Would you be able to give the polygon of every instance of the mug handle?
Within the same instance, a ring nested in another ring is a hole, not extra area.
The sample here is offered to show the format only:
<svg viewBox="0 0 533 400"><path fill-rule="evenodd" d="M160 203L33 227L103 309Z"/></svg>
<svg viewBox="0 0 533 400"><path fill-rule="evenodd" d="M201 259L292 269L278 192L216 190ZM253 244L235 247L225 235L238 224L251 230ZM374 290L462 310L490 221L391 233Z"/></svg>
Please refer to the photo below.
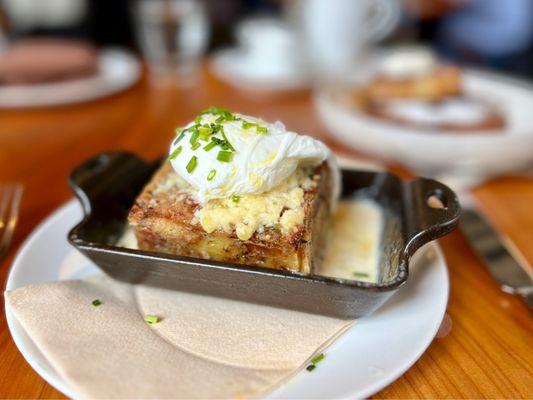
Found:
<svg viewBox="0 0 533 400"><path fill-rule="evenodd" d="M370 5L368 18L366 21L365 26L366 38L368 42L374 43L382 39L391 33L394 28L398 25L401 15L400 1L396 0L373 0L369 3Z"/></svg>

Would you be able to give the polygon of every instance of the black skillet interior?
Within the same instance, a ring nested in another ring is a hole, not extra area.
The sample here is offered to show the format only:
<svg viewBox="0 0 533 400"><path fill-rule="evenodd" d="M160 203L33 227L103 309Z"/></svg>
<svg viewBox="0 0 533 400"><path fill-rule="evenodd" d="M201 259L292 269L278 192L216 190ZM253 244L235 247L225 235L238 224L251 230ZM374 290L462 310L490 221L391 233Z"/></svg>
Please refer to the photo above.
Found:
<svg viewBox="0 0 533 400"><path fill-rule="evenodd" d="M69 241L110 276L120 280L200 293L345 318L354 318L369 314L382 304L407 279L409 258L422 245L449 233L457 225L460 209L456 195L447 187L436 181L422 178L406 183L386 172L342 171L343 197L363 196L373 199L383 207L386 216L381 243L382 252L377 283L367 283L253 267L241 266L122 248L114 245L124 232L128 212L138 194L161 162L149 163L130 153L114 152L99 155L76 168L71 174L70 184L82 205L85 217L69 234ZM426 200L431 196L438 197L444 208L431 208Z"/></svg>

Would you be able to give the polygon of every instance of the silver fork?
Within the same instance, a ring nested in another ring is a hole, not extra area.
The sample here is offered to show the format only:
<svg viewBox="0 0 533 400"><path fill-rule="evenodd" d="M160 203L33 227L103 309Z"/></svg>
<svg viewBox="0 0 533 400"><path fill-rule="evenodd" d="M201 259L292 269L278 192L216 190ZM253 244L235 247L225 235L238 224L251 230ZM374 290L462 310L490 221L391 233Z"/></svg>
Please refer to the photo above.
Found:
<svg viewBox="0 0 533 400"><path fill-rule="evenodd" d="M11 183L9 184L0 184L0 260L5 256L11 242L16 225L18 221L19 209L23 191L23 186L19 183Z"/></svg>

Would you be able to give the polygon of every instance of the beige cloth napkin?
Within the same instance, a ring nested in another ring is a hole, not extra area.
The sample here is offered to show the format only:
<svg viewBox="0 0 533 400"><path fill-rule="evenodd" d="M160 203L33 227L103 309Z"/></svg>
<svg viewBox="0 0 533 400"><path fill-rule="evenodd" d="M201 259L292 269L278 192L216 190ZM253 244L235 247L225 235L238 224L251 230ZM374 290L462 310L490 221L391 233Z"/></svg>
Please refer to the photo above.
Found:
<svg viewBox="0 0 533 400"><path fill-rule="evenodd" d="M36 284L6 292L5 298L12 312L47 359L80 398L245 398L261 396L275 389L301 369L313 355L320 352L354 322L234 301L117 282L103 275L97 275L87 279ZM146 314L158 315L161 321L150 326L143 320ZM100 299L102 304L96 307L91 304L94 299Z"/></svg>

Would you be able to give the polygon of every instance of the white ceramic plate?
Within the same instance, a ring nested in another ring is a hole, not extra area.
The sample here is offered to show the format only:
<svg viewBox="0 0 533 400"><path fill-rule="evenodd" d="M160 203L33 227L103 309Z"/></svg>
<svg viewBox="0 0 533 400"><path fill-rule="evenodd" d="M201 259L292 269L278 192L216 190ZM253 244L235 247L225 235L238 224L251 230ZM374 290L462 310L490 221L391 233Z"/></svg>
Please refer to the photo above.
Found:
<svg viewBox="0 0 533 400"><path fill-rule="evenodd" d="M221 80L229 84L238 88L250 91L286 91L300 89L308 86L308 79L305 73L299 68L276 71L261 70L257 68L253 60L249 60L245 54L238 48L222 49L214 54L209 65L213 74Z"/></svg>
<svg viewBox="0 0 533 400"><path fill-rule="evenodd" d="M327 360L311 373L304 370L287 384L268 397L272 398L360 398L369 396L378 391L399 377L421 356L433 339L441 323L447 305L449 282L445 262L439 247L435 244L430 244L418 252L412 263L410 278L397 294L372 316L359 321L326 351ZM33 232L22 247L12 266L5 289L10 290L33 283L78 278L97 272L97 268L80 256L76 257L79 268L72 268L72 259L63 264L65 257L76 255L66 240L67 232L82 218L81 210L77 202L73 200L56 211ZM76 398L75 394L43 356L21 326L6 307L7 322L15 343L27 361L46 381L69 397ZM70 269L65 269L64 265L70 265Z"/></svg>
<svg viewBox="0 0 533 400"><path fill-rule="evenodd" d="M526 167L533 162L533 86L525 82L482 71L465 69L463 77L465 91L469 96L490 100L504 112L509 124L502 133L492 133L484 131L465 133L455 133L444 131L433 131L415 130L378 120L362 114L354 108L344 104L340 99L343 95L337 91L325 90L315 94L315 104L321 117L331 133L344 143L358 149L391 160L396 160L412 168L420 174L434 175L445 172L489 176Z"/></svg>
<svg viewBox="0 0 533 400"><path fill-rule="evenodd" d="M42 84L26 85L0 86L0 108L16 108L35 107L56 106L93 100L111 95L122 91L134 85L139 79L141 75L141 68L139 60L131 53L125 50L109 48L101 51L99 55L99 72L94 76L72 80Z"/></svg>

